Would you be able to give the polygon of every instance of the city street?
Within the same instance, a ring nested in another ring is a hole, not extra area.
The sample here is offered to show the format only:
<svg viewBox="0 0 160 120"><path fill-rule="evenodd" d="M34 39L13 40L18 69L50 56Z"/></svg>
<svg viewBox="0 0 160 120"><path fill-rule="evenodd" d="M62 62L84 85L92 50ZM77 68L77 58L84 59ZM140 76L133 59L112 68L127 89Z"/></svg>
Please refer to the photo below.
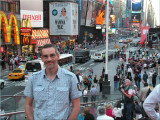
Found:
<svg viewBox="0 0 160 120"><path fill-rule="evenodd" d="M26 83L25 84L25 80L16 80L18 81L13 80L9 80L8 81L7 76L10 71L6 71L8 70L2 72L2 77L0 77L6 81L6 84L3 90L1 90L1 95L8 95L12 96L23 95L23 91ZM94 75L97 74L99 80L101 73L102 75L102 68L105 67L105 63L101 62L94 62L93 58L85 63L76 63L73 68L75 70L73 71L80 70L81 74L82 72L84 76L88 74L88 70L91 68L93 69L94 73ZM121 97L121 92L118 90L115 91L113 85L114 87L113 77L116 73L116 68L119 62L119 60L117 59L113 59L109 61L108 66L108 71L109 79L111 82L111 94L114 95L114 94L116 95L115 98L118 97L118 96ZM7 111L11 111L15 110L15 104L11 104L13 103L13 98L2 98L1 101L2 106L5 106L5 108ZM95 47L96 48L90 49L91 56L93 56L94 52L101 51L101 50L105 50L105 44L100 45ZM24 98L22 98L20 103L18 103L18 108L16 107L17 110L24 110ZM116 47L115 49L114 46L114 42L111 42L109 45L109 52L112 51L117 51ZM127 51L128 50L133 50L133 51L138 49L140 48L134 47L128 47ZM125 44L121 43L118 43L116 44L121 47ZM137 39L133 40L135 43L140 39ZM115 99L114 98L112 95L113 99ZM20 104L22 105L19 105Z"/></svg>

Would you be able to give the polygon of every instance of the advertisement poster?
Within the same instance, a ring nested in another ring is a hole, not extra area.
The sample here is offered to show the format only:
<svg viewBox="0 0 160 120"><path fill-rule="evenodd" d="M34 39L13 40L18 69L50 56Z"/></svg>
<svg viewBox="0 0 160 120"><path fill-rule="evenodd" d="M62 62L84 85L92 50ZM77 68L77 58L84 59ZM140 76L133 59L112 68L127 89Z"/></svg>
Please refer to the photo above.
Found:
<svg viewBox="0 0 160 120"><path fill-rule="evenodd" d="M97 12L96 17L96 23L94 24L101 24L102 25L104 20L105 14L105 6L102 4L98 4L97 8L96 9Z"/></svg>
<svg viewBox="0 0 160 120"><path fill-rule="evenodd" d="M83 0L82 10L81 15L81 25L85 25L86 17L87 5L87 1L85 0Z"/></svg>
<svg viewBox="0 0 160 120"><path fill-rule="evenodd" d="M26 10L22 10L20 11L21 19L30 19L31 23L31 26L34 27L43 27L43 11L36 11Z"/></svg>
<svg viewBox="0 0 160 120"><path fill-rule="evenodd" d="M92 1L88 1L87 15L86 20L86 26L93 26L91 25L92 13Z"/></svg>
<svg viewBox="0 0 160 120"><path fill-rule="evenodd" d="M141 11L141 0L132 0L132 11Z"/></svg>
<svg viewBox="0 0 160 120"><path fill-rule="evenodd" d="M111 23L115 23L115 15L110 15L111 19Z"/></svg>
<svg viewBox="0 0 160 120"><path fill-rule="evenodd" d="M143 45L145 41L150 28L149 26L143 26L145 27L141 27L141 39L140 44Z"/></svg>
<svg viewBox="0 0 160 120"><path fill-rule="evenodd" d="M78 4L69 2L61 3L63 2L53 2L49 4L50 10L50 35L78 35Z"/></svg>
<svg viewBox="0 0 160 120"><path fill-rule="evenodd" d="M97 3L95 2L94 1L92 6L93 8L91 23L93 27L95 25L96 17L96 11Z"/></svg>
<svg viewBox="0 0 160 120"><path fill-rule="evenodd" d="M132 13L131 16L132 21L137 21L137 22L141 20L141 13Z"/></svg>

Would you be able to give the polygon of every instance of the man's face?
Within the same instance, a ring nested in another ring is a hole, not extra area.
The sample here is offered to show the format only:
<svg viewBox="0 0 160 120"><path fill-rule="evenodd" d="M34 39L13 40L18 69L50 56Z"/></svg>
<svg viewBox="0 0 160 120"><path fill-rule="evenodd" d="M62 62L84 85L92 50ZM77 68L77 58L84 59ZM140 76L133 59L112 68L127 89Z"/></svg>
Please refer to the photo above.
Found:
<svg viewBox="0 0 160 120"><path fill-rule="evenodd" d="M48 48L46 48L42 49L42 54L41 58L44 63L46 67L46 69L53 69L58 66L59 54L57 54L55 49L52 47Z"/></svg>
<svg viewBox="0 0 160 120"><path fill-rule="evenodd" d="M130 84L129 81L125 81L125 85L127 88Z"/></svg>

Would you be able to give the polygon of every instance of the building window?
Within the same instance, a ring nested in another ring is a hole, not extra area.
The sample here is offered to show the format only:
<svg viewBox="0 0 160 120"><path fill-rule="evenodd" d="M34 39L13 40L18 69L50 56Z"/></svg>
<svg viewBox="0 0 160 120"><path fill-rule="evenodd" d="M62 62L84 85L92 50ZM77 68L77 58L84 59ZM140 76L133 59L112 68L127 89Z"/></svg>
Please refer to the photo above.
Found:
<svg viewBox="0 0 160 120"><path fill-rule="evenodd" d="M11 12L15 12L16 11L15 7L15 3L12 3L10 4Z"/></svg>
<svg viewBox="0 0 160 120"><path fill-rule="evenodd" d="M19 2L15 2L16 8L16 13L20 13L20 8L19 10L20 6Z"/></svg>
<svg viewBox="0 0 160 120"><path fill-rule="evenodd" d="M3 11L7 10L5 9L6 5L5 7L5 2L3 1L1 1L1 8L0 9Z"/></svg>
<svg viewBox="0 0 160 120"><path fill-rule="evenodd" d="M10 3L8 2L6 2L6 11L10 11Z"/></svg>

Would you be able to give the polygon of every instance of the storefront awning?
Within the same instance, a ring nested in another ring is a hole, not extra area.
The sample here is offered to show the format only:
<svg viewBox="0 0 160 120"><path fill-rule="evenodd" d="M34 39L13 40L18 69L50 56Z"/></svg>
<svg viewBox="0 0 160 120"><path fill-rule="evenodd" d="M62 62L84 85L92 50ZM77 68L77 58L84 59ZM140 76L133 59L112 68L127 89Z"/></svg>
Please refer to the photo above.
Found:
<svg viewBox="0 0 160 120"><path fill-rule="evenodd" d="M36 43L38 47L43 46L46 44L51 44L51 43L50 39L41 39L36 41L38 42Z"/></svg>

